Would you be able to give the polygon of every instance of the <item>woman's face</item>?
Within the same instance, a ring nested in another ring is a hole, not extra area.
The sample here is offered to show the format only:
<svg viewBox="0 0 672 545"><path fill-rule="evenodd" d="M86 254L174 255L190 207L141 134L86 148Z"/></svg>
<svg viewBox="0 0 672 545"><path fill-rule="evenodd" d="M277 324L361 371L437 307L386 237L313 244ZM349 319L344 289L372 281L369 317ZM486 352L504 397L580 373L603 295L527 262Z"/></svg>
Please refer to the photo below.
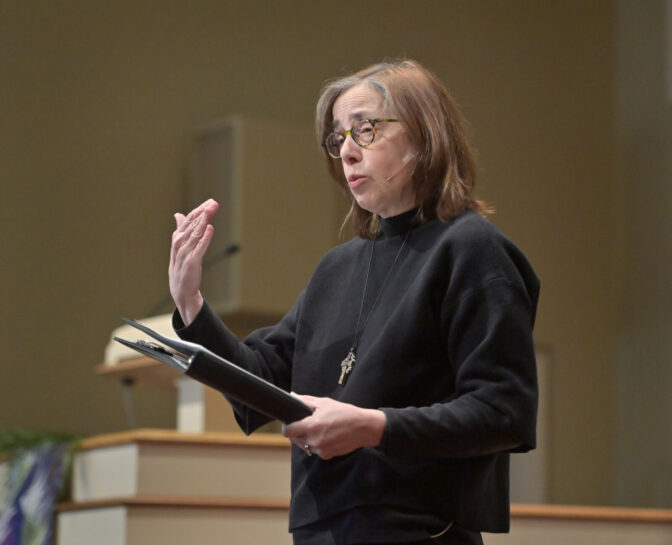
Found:
<svg viewBox="0 0 672 545"><path fill-rule="evenodd" d="M373 143L364 148L356 144L348 134L341 148L341 159L345 176L350 190L360 207L382 217L390 217L409 210L416 206L416 197L411 181L415 152L400 122L382 122L376 125L376 134ZM384 111L382 96L365 84L359 84L346 91L333 103L333 131L348 131L356 121L361 119L394 118L395 112Z"/></svg>

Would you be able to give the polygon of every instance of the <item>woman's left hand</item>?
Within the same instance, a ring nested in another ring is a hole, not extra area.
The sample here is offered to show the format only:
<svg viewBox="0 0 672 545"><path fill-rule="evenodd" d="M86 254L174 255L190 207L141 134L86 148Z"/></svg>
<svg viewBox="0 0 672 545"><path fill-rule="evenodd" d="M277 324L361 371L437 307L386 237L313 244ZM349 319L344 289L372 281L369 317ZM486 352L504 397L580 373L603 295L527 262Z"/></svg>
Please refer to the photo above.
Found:
<svg viewBox="0 0 672 545"><path fill-rule="evenodd" d="M361 447L374 447L379 445L382 439L386 423L385 414L379 410L361 408L329 398L323 398L304 395L297 395L303 402L314 409L314 413L310 416L292 424L283 426L283 434L308 453L317 455L324 459L347 454Z"/></svg>

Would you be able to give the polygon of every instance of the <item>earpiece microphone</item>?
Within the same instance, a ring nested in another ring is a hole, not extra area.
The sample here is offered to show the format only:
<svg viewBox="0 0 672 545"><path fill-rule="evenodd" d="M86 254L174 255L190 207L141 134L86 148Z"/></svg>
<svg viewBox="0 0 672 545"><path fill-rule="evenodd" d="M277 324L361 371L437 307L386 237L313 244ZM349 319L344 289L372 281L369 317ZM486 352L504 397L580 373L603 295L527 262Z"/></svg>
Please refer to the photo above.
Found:
<svg viewBox="0 0 672 545"><path fill-rule="evenodd" d="M408 152L402 159L402 164L399 169L391 175L385 179L388 182L394 177L398 175L406 166L411 160L417 156L417 152Z"/></svg>

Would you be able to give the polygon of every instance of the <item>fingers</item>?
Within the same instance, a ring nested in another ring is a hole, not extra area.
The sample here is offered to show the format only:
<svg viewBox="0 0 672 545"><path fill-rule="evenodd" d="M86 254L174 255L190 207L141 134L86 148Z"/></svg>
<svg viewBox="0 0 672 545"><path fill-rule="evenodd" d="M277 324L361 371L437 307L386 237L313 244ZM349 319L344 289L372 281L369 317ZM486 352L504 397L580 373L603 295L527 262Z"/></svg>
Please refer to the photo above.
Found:
<svg viewBox="0 0 672 545"><path fill-rule="evenodd" d="M309 443L308 437L310 425L309 420L313 418L313 416L309 416L301 420L290 424L283 424L282 430L282 434L304 451L311 450L306 448ZM303 397L297 395L292 392L296 397Z"/></svg>
<svg viewBox="0 0 672 545"><path fill-rule="evenodd" d="M293 391L292 394L299 398L304 403L315 410L319 405L323 398L302 394L295 394Z"/></svg>
<svg viewBox="0 0 672 545"><path fill-rule="evenodd" d="M309 443L309 439L306 437L301 437L297 438L293 438L289 440L296 445L310 456L310 455L315 454L320 455L318 447L314 446Z"/></svg>
<svg viewBox="0 0 672 545"><path fill-rule="evenodd" d="M195 249L195 253L201 258L203 257L207 250L211 242L214 235L214 225L208 224L203 235L199 240Z"/></svg>
<svg viewBox="0 0 672 545"><path fill-rule="evenodd" d="M290 425L283 423L282 428L282 435L288 438L294 444L306 452L309 456L313 454L313 450L309 446L308 440L307 436L292 436L292 432L287 432L287 427L295 425L290 423ZM299 396L292 392L292 395Z"/></svg>
<svg viewBox="0 0 672 545"><path fill-rule="evenodd" d="M314 416L312 415L290 424L283 424L282 430L282 434L294 442L294 440L306 436L308 431L309 421Z"/></svg>
<svg viewBox="0 0 672 545"><path fill-rule="evenodd" d="M204 224L206 225L210 223L218 208L218 204L215 200L209 199L190 212L186 217L179 213L175 214L175 218L177 227L173 235L173 241L183 239L185 234L189 234L198 226Z"/></svg>
<svg viewBox="0 0 672 545"><path fill-rule="evenodd" d="M193 210L186 216L180 213L175 213L176 229L172 234L171 255L171 265L174 265L176 261L184 261L192 251L197 250L195 256L196 257L204 255L211 241L214 229L210 223L219 206L217 202L212 199L209 199Z"/></svg>
<svg viewBox="0 0 672 545"><path fill-rule="evenodd" d="M210 224L211 221L218 208L218 203L212 199L209 199L190 212L187 216L177 212L174 216L176 223L176 228L173 234L173 245L178 244L188 238L196 228Z"/></svg>
<svg viewBox="0 0 672 545"><path fill-rule="evenodd" d="M185 217L183 215L183 221L178 226L178 230L181 228L186 229L191 225L198 221L202 216L206 216L206 221L209 222L216 212L219 206L217 202L213 199L208 199L194 209Z"/></svg>
<svg viewBox="0 0 672 545"><path fill-rule="evenodd" d="M282 434L289 439L309 456L315 455L324 458L319 439L320 431L316 426L315 413L312 415L290 424L284 424L282 430ZM300 399L313 408L317 408L314 404L306 402L307 398L317 400L321 399L301 395L291 392L292 395Z"/></svg>

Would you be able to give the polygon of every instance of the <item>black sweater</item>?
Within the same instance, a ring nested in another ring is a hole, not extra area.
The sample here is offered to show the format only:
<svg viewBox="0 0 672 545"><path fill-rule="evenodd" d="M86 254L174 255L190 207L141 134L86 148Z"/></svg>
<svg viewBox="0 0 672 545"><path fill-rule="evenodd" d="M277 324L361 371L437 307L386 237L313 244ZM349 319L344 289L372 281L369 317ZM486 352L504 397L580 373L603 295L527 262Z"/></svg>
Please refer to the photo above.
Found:
<svg viewBox="0 0 672 545"><path fill-rule="evenodd" d="M534 449L537 400L536 369L532 333L540 284L524 255L488 221L470 210L447 224L437 219L413 228L376 306L369 310L413 221L413 212L383 220L372 263L362 322L369 318L360 336L356 364L345 386L339 386L340 364L352 345L373 241L356 238L329 251L318 265L308 285L290 312L275 326L255 331L240 344L207 305L186 329L176 311L174 325L180 337L200 343L287 391L329 397L362 407L383 409L388 421L382 444L379 448L361 448L348 455L326 461L293 448L290 530L330 519L335 524L358 511L390 522L389 531L398 539L422 539L443 523L454 521L471 530L497 532L509 530L508 452ZM269 419L237 403L233 403L237 420L245 432L249 434ZM407 518L433 521L425 533L399 531ZM357 524L347 523L341 538L343 543L363 541ZM376 537L386 539L384 524Z"/></svg>

